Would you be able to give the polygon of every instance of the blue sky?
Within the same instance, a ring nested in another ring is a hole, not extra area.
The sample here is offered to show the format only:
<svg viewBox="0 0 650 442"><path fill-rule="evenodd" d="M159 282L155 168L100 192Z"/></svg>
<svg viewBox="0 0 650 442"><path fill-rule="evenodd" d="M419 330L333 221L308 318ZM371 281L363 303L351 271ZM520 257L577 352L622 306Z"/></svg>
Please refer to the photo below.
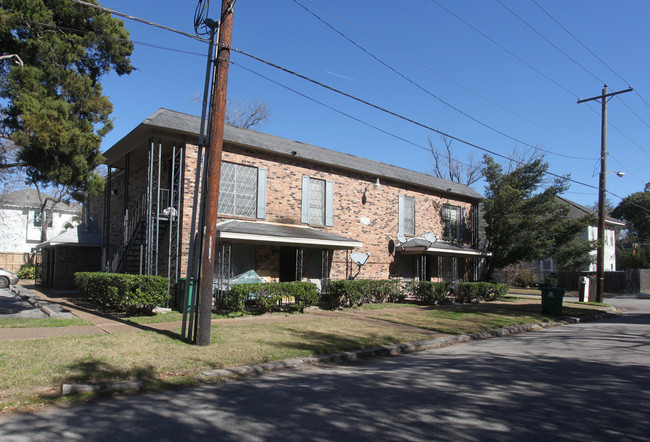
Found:
<svg viewBox="0 0 650 442"><path fill-rule="evenodd" d="M639 0L455 0L413 0L402 2L379 0L238 0L235 6L232 46L426 125L506 156L531 144L545 149L551 171L597 187L600 149L600 103L576 104L577 99L600 95L604 83L614 92L633 86L635 91L612 98L608 103L608 171L625 171L624 179L608 174L607 189L622 197L641 190L650 179L650 59L647 52L650 47L650 2ZM265 100L272 110L272 119L260 131L424 172L431 170L427 136L440 143L438 136L423 128L344 97L233 52L227 97L247 101ZM110 75L103 80L104 91L114 103L115 129L103 140L102 149L110 147L160 107L200 115L205 66L206 44L127 19L125 24L135 45L131 63L138 69L129 76ZM193 34L193 17L196 3L165 0L100 0L103 6ZM597 189L573 184L565 197L588 206L597 200ZM457 158L480 160L484 153L454 140L452 145ZM301 8L299 2L394 70L390 70ZM222 2L212 0L211 16L217 20ZM319 104L274 83L280 83L330 107ZM484 192L483 184L476 184L477 191ZM365 125L336 111L353 116ZM615 205L620 199L610 195Z"/></svg>

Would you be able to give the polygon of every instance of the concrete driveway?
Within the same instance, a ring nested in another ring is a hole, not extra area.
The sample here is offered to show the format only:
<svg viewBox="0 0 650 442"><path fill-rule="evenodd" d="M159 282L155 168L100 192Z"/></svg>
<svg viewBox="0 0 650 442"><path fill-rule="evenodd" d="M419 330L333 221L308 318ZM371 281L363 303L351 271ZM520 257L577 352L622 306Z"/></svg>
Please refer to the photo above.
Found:
<svg viewBox="0 0 650 442"><path fill-rule="evenodd" d="M14 293L8 288L0 288L0 318L45 318L49 316L44 313L40 307L35 307L27 301Z"/></svg>

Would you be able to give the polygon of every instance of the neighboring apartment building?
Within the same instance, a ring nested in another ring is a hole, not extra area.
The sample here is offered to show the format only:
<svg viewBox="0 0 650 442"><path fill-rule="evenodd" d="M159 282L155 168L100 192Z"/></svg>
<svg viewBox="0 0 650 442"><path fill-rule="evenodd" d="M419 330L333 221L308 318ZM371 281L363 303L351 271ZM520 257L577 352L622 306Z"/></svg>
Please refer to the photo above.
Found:
<svg viewBox="0 0 650 442"><path fill-rule="evenodd" d="M41 242L41 226L44 221L41 217L41 198L45 199L48 196L42 193L40 199L37 190L30 188L25 189L0 195L0 252L4 254L12 254L17 257L26 254L31 253L33 248ZM81 205L75 204L58 203L54 206L53 214L47 227L47 237L51 238L65 231L66 225L73 222L73 218L79 216L81 212ZM49 201L46 210L50 210L52 205Z"/></svg>
<svg viewBox="0 0 650 442"><path fill-rule="evenodd" d="M625 223L612 217L606 216L605 221L606 226L604 234L605 245L604 248L604 272L616 271L616 231L624 226ZM538 261L535 271L539 281L543 282L546 276L551 273L555 273L562 270L557 264L552 257ZM569 205L569 210L568 217L571 219L578 219L589 214L595 214L595 211L565 198L558 196L559 202ZM580 236L580 238L591 241L597 240L598 236L598 227L590 224ZM597 251L593 250L591 254L593 257L593 261L588 267L580 270L586 272L596 272L596 257Z"/></svg>
<svg viewBox="0 0 650 442"><path fill-rule="evenodd" d="M476 262L486 254L477 248L478 206L481 195L467 186L398 167L254 131L225 126L221 175L215 284L221 287L240 274L252 270L267 281L318 280L357 278L393 278L437 280L476 280ZM192 227L200 118L160 108L104 154L109 170L103 207L93 206L95 219L103 219L103 263L107 270L170 276L172 280L185 275ZM366 265L357 266L349 256L354 250L369 255Z"/></svg>

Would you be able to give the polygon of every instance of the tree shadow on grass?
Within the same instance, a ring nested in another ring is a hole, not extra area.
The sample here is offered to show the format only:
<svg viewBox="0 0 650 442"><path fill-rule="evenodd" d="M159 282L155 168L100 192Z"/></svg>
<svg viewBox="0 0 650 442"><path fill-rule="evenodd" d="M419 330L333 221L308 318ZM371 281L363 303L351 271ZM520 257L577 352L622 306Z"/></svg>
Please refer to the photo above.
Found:
<svg viewBox="0 0 650 442"><path fill-rule="evenodd" d="M158 380L155 368L151 365L147 365L142 367L124 368L118 368L104 361L93 359L73 363L68 366L66 374L58 378L56 382L73 384L80 383L92 383L107 382L127 380L141 380L146 383L150 383Z"/></svg>

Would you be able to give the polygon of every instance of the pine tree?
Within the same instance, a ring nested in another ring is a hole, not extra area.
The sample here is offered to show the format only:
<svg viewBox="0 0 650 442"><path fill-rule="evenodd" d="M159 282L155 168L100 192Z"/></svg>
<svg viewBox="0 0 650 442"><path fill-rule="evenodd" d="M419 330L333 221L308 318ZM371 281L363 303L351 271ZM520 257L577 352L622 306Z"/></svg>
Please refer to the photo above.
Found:
<svg viewBox="0 0 650 442"><path fill-rule="evenodd" d="M15 157L20 166L24 167L29 181L46 185L81 186L102 159L100 148L101 138L113 128L110 116L113 104L102 93L100 78L112 70L121 75L131 73L130 57L133 47L122 21L114 18L108 13L66 0L3 0L0 6L0 45L5 54L16 54L25 62L22 66L4 62L0 66L0 96L6 100L6 107L1 110L3 131L16 147ZM8 167L6 158L0 158L0 167Z"/></svg>

